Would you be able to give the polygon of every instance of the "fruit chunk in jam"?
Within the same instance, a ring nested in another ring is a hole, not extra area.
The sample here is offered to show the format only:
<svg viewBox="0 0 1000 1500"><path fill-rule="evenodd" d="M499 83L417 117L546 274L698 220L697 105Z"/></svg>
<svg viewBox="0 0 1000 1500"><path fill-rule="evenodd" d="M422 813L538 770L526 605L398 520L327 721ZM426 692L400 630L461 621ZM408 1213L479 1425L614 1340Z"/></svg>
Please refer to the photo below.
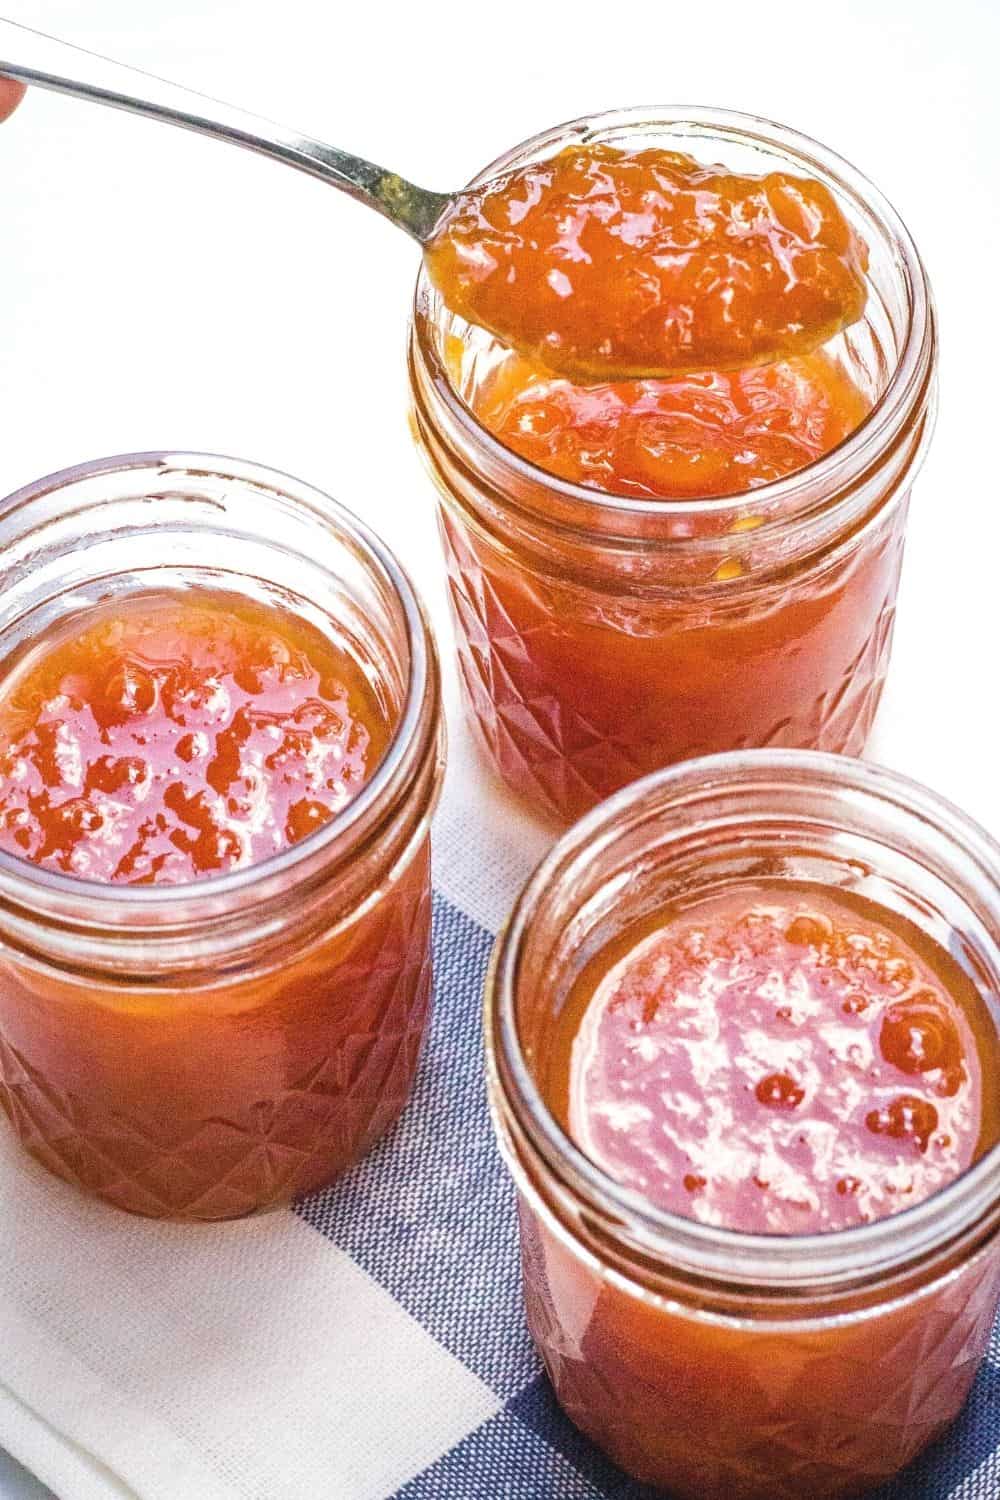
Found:
<svg viewBox="0 0 1000 1500"><path fill-rule="evenodd" d="M583 381L745 367L811 351L860 317L865 306L867 251L824 184L783 172L745 177L698 162L686 154L653 148L631 153L607 144L569 146L552 158L523 165L462 194L426 249L428 272L451 310L564 375Z"/></svg>
<svg viewBox="0 0 1000 1500"><path fill-rule="evenodd" d="M145 595L99 609L72 636L66 631L37 643L0 686L0 848L48 868L102 882L179 883L255 863L299 841L349 803L372 772L387 743L390 727L384 710L355 658L282 608L200 591L197 596Z"/></svg>
<svg viewBox="0 0 1000 1500"><path fill-rule="evenodd" d="M661 912L624 935L587 966L568 1005L550 1079L554 1107L580 1148L607 1172L657 1206L715 1225L759 1233L810 1233L847 1228L913 1206L958 1176L1000 1136L992 1028L973 983L935 941L874 903L829 891L764 884L709 897L680 912Z"/></svg>
<svg viewBox="0 0 1000 1500"><path fill-rule="evenodd" d="M732 372L704 371L665 380L623 381L584 387L559 378L515 355L503 361L474 397L475 414L493 434L522 457L562 479L612 493L644 498L681 499L739 494L794 473L833 449L859 425L868 411L868 401L843 369L824 353Z"/></svg>

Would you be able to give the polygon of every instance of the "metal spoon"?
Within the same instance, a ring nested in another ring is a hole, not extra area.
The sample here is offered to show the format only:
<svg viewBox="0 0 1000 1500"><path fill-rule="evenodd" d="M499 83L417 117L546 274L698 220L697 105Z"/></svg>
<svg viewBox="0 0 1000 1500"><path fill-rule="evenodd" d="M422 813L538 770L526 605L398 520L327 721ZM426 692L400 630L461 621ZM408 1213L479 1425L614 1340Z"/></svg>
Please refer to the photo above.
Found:
<svg viewBox="0 0 1000 1500"><path fill-rule="evenodd" d="M425 245L439 220L453 201L451 195L426 190L375 164L269 120L0 17L0 73L23 82L144 115L218 138L280 161L324 181L373 208Z"/></svg>

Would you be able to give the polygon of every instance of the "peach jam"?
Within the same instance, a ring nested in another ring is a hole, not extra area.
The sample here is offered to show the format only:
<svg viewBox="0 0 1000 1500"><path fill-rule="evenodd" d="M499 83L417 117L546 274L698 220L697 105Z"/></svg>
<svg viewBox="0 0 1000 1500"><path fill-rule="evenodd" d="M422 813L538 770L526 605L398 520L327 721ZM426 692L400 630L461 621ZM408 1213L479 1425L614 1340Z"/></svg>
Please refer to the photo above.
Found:
<svg viewBox="0 0 1000 1500"><path fill-rule="evenodd" d="M1000 1076L1000 847L954 808L904 779L840 756L756 751L706 758L641 780L594 810L563 837L531 878L498 942L485 998L490 1097L501 1145L518 1187L527 1322L566 1414L633 1477L687 1500L835 1500L886 1482L947 1427L964 1403L990 1338L1000 1292Z"/></svg>
<svg viewBox="0 0 1000 1500"><path fill-rule="evenodd" d="M178 883L257 863L287 848L325 823L360 791L384 752L392 725L358 663L278 605L263 606L205 589L191 596L141 595L96 610L72 634L38 639L30 654L0 686L0 848L51 869L101 882Z"/></svg>
<svg viewBox="0 0 1000 1500"><path fill-rule="evenodd" d="M5 564L0 612L0 1104L26 1148L57 1175L129 1211L156 1217L219 1220L278 1206L332 1181L383 1135L405 1106L417 1064L431 996L428 821L441 775L438 677L431 639L409 584L381 543L328 497L266 469L192 454L115 458L43 480L0 505Z"/></svg>
<svg viewBox="0 0 1000 1500"><path fill-rule="evenodd" d="M738 368L809 352L861 317L866 299L867 249L824 182L780 171L749 177L704 164L685 152L653 147L634 151L592 139L568 145L550 157L515 165L460 195L426 248L429 273L451 310L488 330L512 347L535 355L551 369L580 381Z"/></svg>
<svg viewBox="0 0 1000 1500"><path fill-rule="evenodd" d="M852 379L823 353L739 371L709 371L663 380L645 380L577 386L515 356L501 363L476 396L476 415L506 446L552 475L589 488L647 499L705 498L744 493L793 474L838 446L861 424L870 404ZM700 523L703 533L712 525L707 518Z"/></svg>
<svg viewBox="0 0 1000 1500"><path fill-rule="evenodd" d="M869 182L816 144L756 120L695 110L671 117L628 112L576 123L518 148L476 183L478 219L455 218L418 284L410 361L414 425L435 480L462 679L475 734L505 784L540 810L565 822L636 778L684 758L744 747L785 746L859 753L867 741L888 666L910 484L924 453L934 407L936 347L926 276L905 229ZM667 370L619 359L639 327L659 339L666 321L675 340ZM601 364L582 376L574 360L595 355L585 340L601 330L598 302L625 320ZM526 323L520 338L501 341L501 302L514 297ZM794 197L798 228L775 227Z"/></svg>
<svg viewBox="0 0 1000 1500"><path fill-rule="evenodd" d="M590 960L564 1013L562 1047L553 1056L547 1090L549 1105L580 1148L607 1173L658 1206L705 1222L756 1233L805 1234L846 1228L913 1206L954 1179L1000 1139L1000 1088L992 1023L974 985L942 947L883 908L826 889L776 885L741 886L682 909L657 913Z"/></svg>

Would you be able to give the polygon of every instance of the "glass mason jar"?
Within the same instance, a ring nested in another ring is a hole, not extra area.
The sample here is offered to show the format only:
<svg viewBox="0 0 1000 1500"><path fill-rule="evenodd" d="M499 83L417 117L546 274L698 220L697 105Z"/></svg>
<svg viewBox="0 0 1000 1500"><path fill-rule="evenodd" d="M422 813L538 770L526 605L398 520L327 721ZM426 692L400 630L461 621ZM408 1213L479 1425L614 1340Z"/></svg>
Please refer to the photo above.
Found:
<svg viewBox="0 0 1000 1500"><path fill-rule="evenodd" d="M63 875L0 852L0 1102L25 1146L56 1174L134 1213L185 1219L222 1219L277 1206L331 1181L384 1134L408 1100L431 994L429 821L439 788L444 756L438 666L425 615L406 577L388 550L348 510L305 484L256 465L207 455L136 454L87 464L29 485L0 505L0 658L9 662L52 626L147 589L228 591L263 604L279 604L350 647L396 725L385 756L357 798L316 833L258 865L178 886L103 885Z"/></svg>
<svg viewBox="0 0 1000 1500"><path fill-rule="evenodd" d="M538 1085L561 1006L586 961L631 923L680 894L697 897L744 880L807 880L856 892L906 916L948 949L977 985L995 1021L1000 1020L1000 847L953 806L897 775L840 757L792 751L748 752L710 757L648 777L608 801L571 829L542 862L519 899L495 950L485 998L490 1102L501 1146L518 1188L528 1323L564 1410L624 1469L684 1500L821 1500L861 1492L901 1469L957 1415L985 1352L1000 1291L1000 1146L944 1189L910 1210L848 1230L803 1236L760 1235L719 1228L657 1209L606 1175L570 1143L547 1108Z"/></svg>
<svg viewBox="0 0 1000 1500"><path fill-rule="evenodd" d="M830 188L870 248L868 307L864 319L826 347L873 406L851 437L802 472L744 494L706 500L660 501L617 496L560 480L520 458L494 438L473 414L477 398L505 356L492 337L451 315L423 272L417 285L409 355L414 428L435 479L462 677L472 720L491 761L511 788L548 814L568 820L642 774L694 755L749 747L786 746L859 754L872 724L888 663L909 491L932 429L937 355L933 311L924 269L907 231L877 189L835 153L785 128L736 113L691 110L615 112L573 122L532 139L489 166L477 181L581 141L681 150L740 171L786 170L817 178Z"/></svg>

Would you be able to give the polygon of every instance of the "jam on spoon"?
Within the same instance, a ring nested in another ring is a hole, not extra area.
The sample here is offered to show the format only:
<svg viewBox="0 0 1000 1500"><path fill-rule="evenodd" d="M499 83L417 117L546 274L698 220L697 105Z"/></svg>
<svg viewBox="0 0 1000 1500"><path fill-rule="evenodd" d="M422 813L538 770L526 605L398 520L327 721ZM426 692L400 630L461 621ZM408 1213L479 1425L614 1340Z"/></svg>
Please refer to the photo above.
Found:
<svg viewBox="0 0 1000 1500"><path fill-rule="evenodd" d="M552 369L579 382L742 368L808 353L862 316L866 298L867 249L824 184L780 171L745 177L662 148L631 152L599 143L568 147L550 159L529 163L458 195L425 249L428 271L450 309Z"/></svg>

